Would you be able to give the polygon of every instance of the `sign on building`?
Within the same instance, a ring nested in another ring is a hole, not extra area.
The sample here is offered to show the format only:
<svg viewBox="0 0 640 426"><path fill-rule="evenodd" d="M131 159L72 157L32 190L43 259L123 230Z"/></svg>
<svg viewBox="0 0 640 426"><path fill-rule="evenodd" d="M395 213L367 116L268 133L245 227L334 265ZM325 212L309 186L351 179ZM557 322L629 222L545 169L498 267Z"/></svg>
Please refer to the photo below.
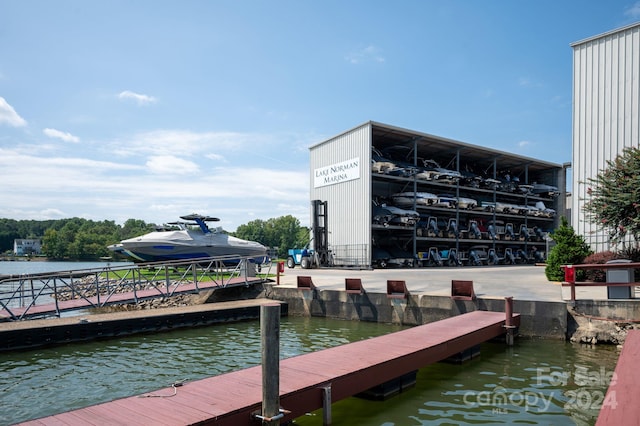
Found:
<svg viewBox="0 0 640 426"><path fill-rule="evenodd" d="M338 163L332 165L314 169L314 188L317 188L344 182L359 179L360 175L360 159L357 157Z"/></svg>

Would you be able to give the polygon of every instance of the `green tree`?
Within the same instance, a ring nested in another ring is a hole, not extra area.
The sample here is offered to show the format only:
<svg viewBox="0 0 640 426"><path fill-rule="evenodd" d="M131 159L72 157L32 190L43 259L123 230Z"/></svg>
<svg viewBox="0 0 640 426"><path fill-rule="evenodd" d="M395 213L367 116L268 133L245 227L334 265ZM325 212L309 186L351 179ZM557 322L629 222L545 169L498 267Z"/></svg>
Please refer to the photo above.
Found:
<svg viewBox="0 0 640 426"><path fill-rule="evenodd" d="M60 237L59 232L53 228L49 228L45 233L43 237L42 244L42 253L47 257L54 260L60 260L65 258L66 252L66 246Z"/></svg>
<svg viewBox="0 0 640 426"><path fill-rule="evenodd" d="M257 219L244 224L239 226L233 234L235 236L242 239L259 242L264 245L271 246L271 242L269 237L267 235L267 226L265 221Z"/></svg>
<svg viewBox="0 0 640 426"><path fill-rule="evenodd" d="M593 253L583 237L575 233L574 229L568 225L567 219L563 216L559 227L554 231L550 235L556 244L551 250L547 258L545 270L545 274L548 280L553 281L562 281L564 278L564 272L561 267L568 264L580 264L588 256Z"/></svg>
<svg viewBox="0 0 640 426"><path fill-rule="evenodd" d="M587 180L588 187L587 192L589 198L583 206L587 218L608 233L611 242L615 244L624 241L629 235L637 245L640 235L640 149L628 147L623 150L622 154L612 160L607 161L607 167L595 177Z"/></svg>
<svg viewBox="0 0 640 426"><path fill-rule="evenodd" d="M14 244L15 239L23 238L19 230L18 221L11 219L0 219L0 252L4 252L6 251L13 250Z"/></svg>
<svg viewBox="0 0 640 426"><path fill-rule="evenodd" d="M127 239L139 236L155 230L155 224L146 224L143 220L135 219L128 219L124 224L120 231L116 242L119 242L120 240Z"/></svg>
<svg viewBox="0 0 640 426"><path fill-rule="evenodd" d="M119 241L120 227L112 221L97 222L78 218L60 220L44 232L43 243L43 254L52 259L92 260L111 255L107 246Z"/></svg>
<svg viewBox="0 0 640 426"><path fill-rule="evenodd" d="M268 219L268 227L271 238L272 246L279 248L278 253L278 257L285 257L288 249L290 248L303 247L308 243L308 236L306 240L300 240L300 233L301 229L307 229L300 226L299 220L291 215L287 215L278 218Z"/></svg>
<svg viewBox="0 0 640 426"><path fill-rule="evenodd" d="M303 247L307 245L309 241L309 229L301 226L298 219L290 215L274 218L265 221L261 220L254 220L244 225L240 225L233 234L239 238L260 242L262 244L269 247L278 247L278 257L285 257L289 248Z"/></svg>

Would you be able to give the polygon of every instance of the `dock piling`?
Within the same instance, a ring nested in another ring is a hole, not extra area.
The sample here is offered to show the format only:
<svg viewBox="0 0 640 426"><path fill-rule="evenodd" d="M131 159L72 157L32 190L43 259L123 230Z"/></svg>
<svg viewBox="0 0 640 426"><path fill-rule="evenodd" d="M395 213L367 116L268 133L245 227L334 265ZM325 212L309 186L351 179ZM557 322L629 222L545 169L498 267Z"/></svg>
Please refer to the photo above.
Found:
<svg viewBox="0 0 640 426"><path fill-rule="evenodd" d="M259 417L262 421L263 425L280 425L279 419L282 417L280 408L279 387L279 339L280 317L280 303L269 303L261 306L260 316L261 334L262 358L262 413Z"/></svg>
<svg viewBox="0 0 640 426"><path fill-rule="evenodd" d="M505 318L506 338L506 342L508 346L513 346L514 342L514 331L515 327L513 324L513 297L509 296L510 297L505 297Z"/></svg>
<svg viewBox="0 0 640 426"><path fill-rule="evenodd" d="M331 406L332 402L331 391L331 384L322 387L323 393L323 426L327 426L331 425L332 421L332 417Z"/></svg>

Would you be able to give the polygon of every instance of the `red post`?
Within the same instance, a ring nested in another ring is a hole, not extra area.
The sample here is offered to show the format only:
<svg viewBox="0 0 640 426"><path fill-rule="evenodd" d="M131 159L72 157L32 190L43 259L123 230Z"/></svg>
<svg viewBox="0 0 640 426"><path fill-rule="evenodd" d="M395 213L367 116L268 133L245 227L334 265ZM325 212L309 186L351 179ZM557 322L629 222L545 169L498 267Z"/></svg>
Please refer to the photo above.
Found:
<svg viewBox="0 0 640 426"><path fill-rule="evenodd" d="M284 263L283 261L279 261L277 264L277 276L276 285L280 285L280 274L283 273L284 273Z"/></svg>
<svg viewBox="0 0 640 426"><path fill-rule="evenodd" d="M508 327L512 327L513 325L513 297L505 297L505 326Z"/></svg>
<svg viewBox="0 0 640 426"><path fill-rule="evenodd" d="M570 284L571 296L571 301L575 301L576 294L575 293L575 269L573 265L565 265L563 267L565 275L565 282L567 282Z"/></svg>
<svg viewBox="0 0 640 426"><path fill-rule="evenodd" d="M514 342L514 329L516 328L513 324L513 297L505 297L505 320L506 338L506 342L508 346L513 346Z"/></svg>

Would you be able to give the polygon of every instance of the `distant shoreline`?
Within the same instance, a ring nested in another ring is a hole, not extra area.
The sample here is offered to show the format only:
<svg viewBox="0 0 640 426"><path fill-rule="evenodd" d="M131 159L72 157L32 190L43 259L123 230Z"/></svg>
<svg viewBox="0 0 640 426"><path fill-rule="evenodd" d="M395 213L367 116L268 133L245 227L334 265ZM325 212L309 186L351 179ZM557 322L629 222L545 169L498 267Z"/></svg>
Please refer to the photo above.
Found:
<svg viewBox="0 0 640 426"><path fill-rule="evenodd" d="M41 256L32 257L24 256L0 256L0 261L15 262L68 262L106 262L113 261L113 259L107 260L103 259L89 260L80 260L72 259L54 260L47 258L49 257Z"/></svg>
<svg viewBox="0 0 640 426"><path fill-rule="evenodd" d="M0 256L0 261L14 261L18 262L35 261L41 262L42 261L48 261L50 260L46 257L40 256L33 257L23 256Z"/></svg>

